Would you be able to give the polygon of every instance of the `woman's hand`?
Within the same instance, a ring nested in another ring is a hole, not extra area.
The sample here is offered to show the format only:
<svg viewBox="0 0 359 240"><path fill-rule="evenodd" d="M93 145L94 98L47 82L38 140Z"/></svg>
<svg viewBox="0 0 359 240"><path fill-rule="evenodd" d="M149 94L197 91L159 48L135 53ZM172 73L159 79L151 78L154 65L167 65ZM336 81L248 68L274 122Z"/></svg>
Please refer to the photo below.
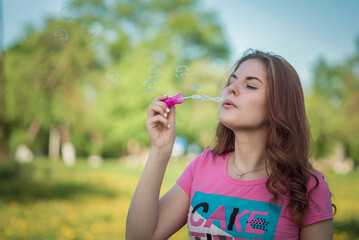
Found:
<svg viewBox="0 0 359 240"><path fill-rule="evenodd" d="M167 111L167 104L162 101L168 98L167 96L158 96L149 107L146 125L148 133L152 146L151 151L135 192L127 215L126 232L126 239L167 239L185 224L190 203L187 193L178 185L174 187L159 200L161 187L169 159L171 155L176 134L175 129L175 107L173 106Z"/></svg>
<svg viewBox="0 0 359 240"><path fill-rule="evenodd" d="M171 154L175 138L176 133L175 128L175 106L173 106L169 109L166 103L162 101L169 97L165 95L161 95L156 98L149 107L148 112L146 124L147 129L150 140L151 141L152 149L156 151L161 151L162 153Z"/></svg>

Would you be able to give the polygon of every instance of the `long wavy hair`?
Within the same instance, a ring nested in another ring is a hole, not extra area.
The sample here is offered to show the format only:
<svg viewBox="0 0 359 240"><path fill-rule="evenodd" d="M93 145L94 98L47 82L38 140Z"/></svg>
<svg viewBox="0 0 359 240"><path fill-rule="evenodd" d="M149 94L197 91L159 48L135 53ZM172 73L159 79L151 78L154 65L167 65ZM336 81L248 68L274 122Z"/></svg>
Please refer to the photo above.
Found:
<svg viewBox="0 0 359 240"><path fill-rule="evenodd" d="M311 146L312 140L308 121L305 110L304 96L299 76L294 68L285 59L280 56L258 50L248 49L236 64L233 73L244 62L250 59L257 59L265 64L268 83L266 91L266 100L268 115L265 155L266 166L270 168L271 172L266 183L266 188L273 196L270 202L274 203L281 199L282 196L288 196L290 201L287 207L291 210L295 221L298 226L302 224L304 217L309 205L310 198L310 194L318 185L318 179L312 172L313 168L309 160L311 153ZM219 155L234 151L235 138L233 131L229 129L219 122L216 133L216 142L212 152ZM316 181L314 188L309 190L309 194L307 197L307 185L311 175ZM226 84L229 85L229 79Z"/></svg>

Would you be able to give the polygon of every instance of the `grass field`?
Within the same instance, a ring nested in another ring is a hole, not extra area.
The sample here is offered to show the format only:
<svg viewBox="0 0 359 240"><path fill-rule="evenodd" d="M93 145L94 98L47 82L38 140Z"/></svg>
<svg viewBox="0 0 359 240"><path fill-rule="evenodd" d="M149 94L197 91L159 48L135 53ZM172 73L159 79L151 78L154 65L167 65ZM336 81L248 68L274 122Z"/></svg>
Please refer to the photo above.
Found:
<svg viewBox="0 0 359 240"><path fill-rule="evenodd" d="M126 218L128 208L135 188L140 176L143 166L132 167L118 161L106 161L102 167L97 169L91 168L86 161L79 161L72 167L67 167L61 162L50 162L46 160L38 160L30 164L23 165L19 171L10 167L5 171L0 172L0 239L7 239L11 240L24 239L34 240L39 239L104 239L108 240L117 239L124 239ZM359 239L359 172L352 172L346 175L336 175L332 173L325 173L326 179L334 195L333 200L338 209L334 222L335 239ZM187 165L183 163L169 163L162 190L162 194L168 190L175 182ZM169 239L188 239L186 226Z"/></svg>

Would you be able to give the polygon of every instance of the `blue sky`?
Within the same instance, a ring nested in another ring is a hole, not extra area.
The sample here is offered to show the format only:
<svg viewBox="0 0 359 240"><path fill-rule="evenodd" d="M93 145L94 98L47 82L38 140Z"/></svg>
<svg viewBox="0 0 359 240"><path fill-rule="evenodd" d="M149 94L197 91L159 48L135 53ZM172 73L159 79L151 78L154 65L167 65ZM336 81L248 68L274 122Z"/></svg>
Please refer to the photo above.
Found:
<svg viewBox="0 0 359 240"><path fill-rule="evenodd" d="M355 40L359 35L359 0L316 0L312 1L304 0L202 0L202 7L217 12L219 20L223 26L232 50L231 58L234 62L247 48L255 48L276 53L287 59L297 70L305 87L309 86L311 79L311 67L319 56L324 56L329 62L338 62L355 51ZM22 35L24 26L29 23L41 26L42 19L46 16L51 15L59 16L59 12L62 7L66 6L67 0L3 0L4 22L4 45L8 46Z"/></svg>

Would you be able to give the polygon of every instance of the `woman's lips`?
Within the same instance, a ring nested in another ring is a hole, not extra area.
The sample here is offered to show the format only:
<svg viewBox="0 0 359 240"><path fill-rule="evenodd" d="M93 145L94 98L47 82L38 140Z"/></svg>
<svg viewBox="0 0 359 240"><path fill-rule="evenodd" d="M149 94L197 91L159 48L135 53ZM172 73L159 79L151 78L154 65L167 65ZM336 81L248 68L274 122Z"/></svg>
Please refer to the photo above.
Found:
<svg viewBox="0 0 359 240"><path fill-rule="evenodd" d="M237 108L233 105L229 104L225 104L224 103L223 108Z"/></svg>
<svg viewBox="0 0 359 240"><path fill-rule="evenodd" d="M227 100L224 101L222 106L224 107L222 108L236 108L236 106L232 101L227 99Z"/></svg>

